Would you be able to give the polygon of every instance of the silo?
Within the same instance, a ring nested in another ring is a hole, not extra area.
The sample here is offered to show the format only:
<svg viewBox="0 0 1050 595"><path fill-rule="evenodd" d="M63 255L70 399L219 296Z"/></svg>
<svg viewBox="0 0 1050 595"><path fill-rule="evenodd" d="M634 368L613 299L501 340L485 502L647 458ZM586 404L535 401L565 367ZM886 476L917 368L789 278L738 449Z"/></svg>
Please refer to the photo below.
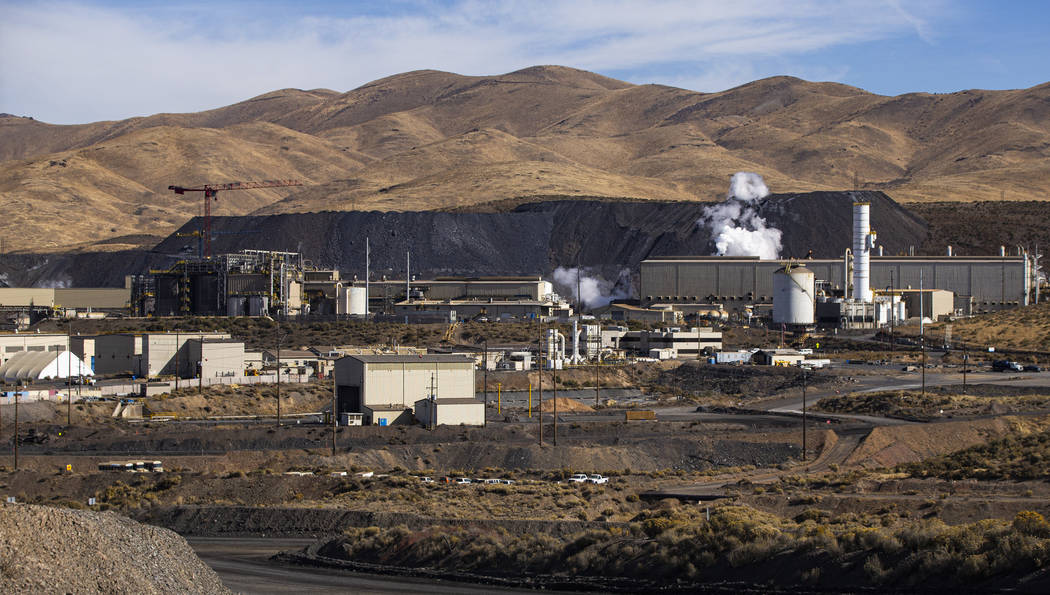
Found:
<svg viewBox="0 0 1050 595"><path fill-rule="evenodd" d="M347 288L349 296L349 314L356 316L365 316L367 312L367 291L365 287L352 286Z"/></svg>
<svg viewBox="0 0 1050 595"><path fill-rule="evenodd" d="M815 298L815 274L805 266L788 264L774 273L773 286L773 323L780 324L806 326L814 324Z"/></svg>

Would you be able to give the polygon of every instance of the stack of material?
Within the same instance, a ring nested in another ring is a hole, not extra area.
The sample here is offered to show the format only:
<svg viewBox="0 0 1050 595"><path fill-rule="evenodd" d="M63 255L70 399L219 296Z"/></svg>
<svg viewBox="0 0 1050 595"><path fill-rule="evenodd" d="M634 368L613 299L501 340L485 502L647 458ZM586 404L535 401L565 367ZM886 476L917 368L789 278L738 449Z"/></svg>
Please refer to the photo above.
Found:
<svg viewBox="0 0 1050 595"><path fill-rule="evenodd" d="M0 506L0 593L92 593L229 593L215 572L199 559L182 537L169 530L142 524L114 513L100 513L32 505L4 504Z"/></svg>

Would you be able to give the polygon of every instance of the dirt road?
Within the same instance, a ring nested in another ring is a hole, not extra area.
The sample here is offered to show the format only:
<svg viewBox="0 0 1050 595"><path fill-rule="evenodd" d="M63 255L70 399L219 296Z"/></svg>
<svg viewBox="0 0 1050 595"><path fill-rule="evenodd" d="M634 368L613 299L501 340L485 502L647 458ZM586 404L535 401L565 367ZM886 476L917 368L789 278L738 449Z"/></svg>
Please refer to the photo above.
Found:
<svg viewBox="0 0 1050 595"><path fill-rule="evenodd" d="M318 593L358 593L362 594L397 593L439 594L452 593L536 593L532 590L500 588L488 585L349 572L325 568L279 565L270 561L270 557L281 551L299 549L315 542L315 539L269 538L263 537L229 538L186 537L188 542L200 558L218 574L226 586L235 592L253 594Z"/></svg>

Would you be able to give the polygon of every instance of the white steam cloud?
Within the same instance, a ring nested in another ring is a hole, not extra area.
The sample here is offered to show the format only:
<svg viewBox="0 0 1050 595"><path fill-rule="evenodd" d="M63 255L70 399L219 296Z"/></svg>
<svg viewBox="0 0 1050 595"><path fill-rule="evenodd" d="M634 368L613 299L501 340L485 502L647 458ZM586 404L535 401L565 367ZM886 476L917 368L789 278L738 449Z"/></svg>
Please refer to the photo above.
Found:
<svg viewBox="0 0 1050 595"><path fill-rule="evenodd" d="M768 227L764 218L759 215L753 202L768 196L769 191L760 175L750 172L737 172L732 177L726 201L715 206L706 208L702 217L696 223L710 227L718 256L757 256L761 259L770 260L778 258L781 247L782 231L773 227Z"/></svg>
<svg viewBox="0 0 1050 595"><path fill-rule="evenodd" d="M632 292L629 269L622 270L616 282L611 282L599 277L590 275L585 269L559 267L554 270L553 275L554 282L559 285L570 288L573 298L582 302L586 307L591 309L605 306L617 299L626 299L630 297ZM579 274L579 290L582 300L577 294L577 282Z"/></svg>

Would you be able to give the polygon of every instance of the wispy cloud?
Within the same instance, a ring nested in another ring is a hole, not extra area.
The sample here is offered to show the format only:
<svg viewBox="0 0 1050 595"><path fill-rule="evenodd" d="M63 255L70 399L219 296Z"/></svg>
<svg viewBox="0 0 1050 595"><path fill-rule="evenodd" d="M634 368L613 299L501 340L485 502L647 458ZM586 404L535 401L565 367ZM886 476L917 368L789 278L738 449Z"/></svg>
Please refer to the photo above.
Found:
<svg viewBox="0 0 1050 595"><path fill-rule="evenodd" d="M819 0L662 1L652 2L582 0L571 2L461 0L405 2L354 9L341 5L240 3L188 5L87 3L5 3L0 0L0 110L64 124L169 111L194 111L223 105L283 87L350 89L374 79L409 70L432 68L468 74L497 74L536 64L560 64L622 76L635 83L692 81L709 92L771 74L770 65L791 63L792 58L844 45L914 34L928 36L926 21L892 0L889 10L880 2ZM829 64L821 72L845 72L844 64ZM787 74L805 75L805 66Z"/></svg>

